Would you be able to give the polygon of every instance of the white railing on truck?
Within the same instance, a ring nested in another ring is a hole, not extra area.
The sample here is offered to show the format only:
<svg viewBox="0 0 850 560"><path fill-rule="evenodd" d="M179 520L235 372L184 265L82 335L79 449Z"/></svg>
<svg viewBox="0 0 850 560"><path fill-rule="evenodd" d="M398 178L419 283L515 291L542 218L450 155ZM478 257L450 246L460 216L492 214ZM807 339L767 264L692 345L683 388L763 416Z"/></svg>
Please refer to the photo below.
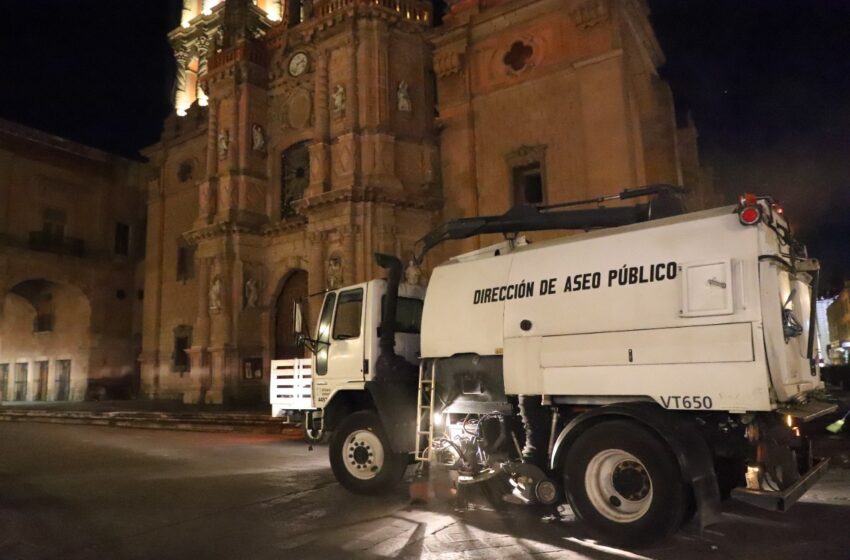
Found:
<svg viewBox="0 0 850 560"><path fill-rule="evenodd" d="M282 416L285 411L310 410L314 409L312 397L312 381L311 360L303 358L271 360L270 395L270 401L273 417Z"/></svg>

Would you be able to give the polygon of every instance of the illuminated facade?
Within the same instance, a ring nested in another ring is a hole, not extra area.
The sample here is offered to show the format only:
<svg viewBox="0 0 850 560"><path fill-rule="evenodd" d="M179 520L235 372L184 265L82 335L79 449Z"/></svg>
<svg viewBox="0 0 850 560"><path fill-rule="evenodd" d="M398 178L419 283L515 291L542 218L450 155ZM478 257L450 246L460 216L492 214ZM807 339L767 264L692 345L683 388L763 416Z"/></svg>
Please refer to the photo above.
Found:
<svg viewBox="0 0 850 560"><path fill-rule="evenodd" d="M0 401L58 401L83 399L90 381L117 377L132 385L132 378L138 376L143 291L144 217L144 165L20 125L0 119Z"/></svg>
<svg viewBox="0 0 850 560"><path fill-rule="evenodd" d="M269 359L297 355L290 324L292 301L329 287L363 281L381 273L371 258L376 250L408 258L416 240L444 219L501 212L516 204L540 204L614 192L624 187L655 182L684 183L694 188L692 202L702 206L709 195L701 183L694 127L676 128L671 92L655 71L663 61L642 0L463 0L451 3L441 25L435 28L432 3L422 0L186 1L181 26L169 35L179 64L174 114L167 120L161 141L146 151L157 173L148 190L148 255L145 276L142 382L146 395L204 402L261 400L266 396ZM481 239L449 245L432 255L425 269L449 254L477 246Z"/></svg>

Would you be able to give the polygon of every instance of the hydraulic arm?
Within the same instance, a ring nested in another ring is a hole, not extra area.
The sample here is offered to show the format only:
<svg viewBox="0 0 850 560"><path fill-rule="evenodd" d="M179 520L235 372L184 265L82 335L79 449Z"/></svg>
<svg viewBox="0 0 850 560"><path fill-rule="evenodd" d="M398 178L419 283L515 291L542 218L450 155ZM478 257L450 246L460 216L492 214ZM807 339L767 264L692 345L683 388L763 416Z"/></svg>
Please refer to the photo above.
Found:
<svg viewBox="0 0 850 560"><path fill-rule="evenodd" d="M684 210L680 196L686 190L681 187L663 184L656 184L624 190L619 194L546 206L517 206L502 215L462 218L447 222L429 233L417 242L418 248L415 258L419 264L429 250L446 240L453 239L463 239L486 233L514 234L519 232L563 229L586 230L621 226L681 214ZM559 210L564 207L595 203L600 204L607 201L632 199L642 196L656 196L651 201L630 206L588 208L590 209Z"/></svg>

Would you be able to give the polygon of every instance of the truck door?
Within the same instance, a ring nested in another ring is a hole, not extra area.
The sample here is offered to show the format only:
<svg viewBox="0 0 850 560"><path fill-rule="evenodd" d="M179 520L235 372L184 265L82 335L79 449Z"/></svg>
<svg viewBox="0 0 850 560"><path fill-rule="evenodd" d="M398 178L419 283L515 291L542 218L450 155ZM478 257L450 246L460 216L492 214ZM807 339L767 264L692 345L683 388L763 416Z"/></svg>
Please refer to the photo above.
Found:
<svg viewBox="0 0 850 560"><path fill-rule="evenodd" d="M318 346L315 358L315 400L318 405L322 405L339 386L354 381L363 382L364 337L363 332L363 317L364 285L330 293L326 296L319 321L317 336Z"/></svg>
<svg viewBox="0 0 850 560"><path fill-rule="evenodd" d="M808 276L804 273L793 274L774 261L762 261L759 266L761 290L762 315L765 332L765 343L773 386L780 402L785 402L798 393L814 389L820 382L817 372L812 370L808 357L808 330L811 326L810 308L811 289Z"/></svg>

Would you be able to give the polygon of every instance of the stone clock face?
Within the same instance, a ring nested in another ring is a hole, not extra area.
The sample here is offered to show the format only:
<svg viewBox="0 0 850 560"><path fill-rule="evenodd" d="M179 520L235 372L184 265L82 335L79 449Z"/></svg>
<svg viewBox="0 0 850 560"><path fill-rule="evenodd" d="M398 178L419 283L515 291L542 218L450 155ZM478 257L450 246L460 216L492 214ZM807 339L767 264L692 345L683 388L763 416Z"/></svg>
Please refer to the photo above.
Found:
<svg viewBox="0 0 850 560"><path fill-rule="evenodd" d="M307 70L308 64L308 58L305 52L298 52L291 57L288 69L291 76L299 76Z"/></svg>

